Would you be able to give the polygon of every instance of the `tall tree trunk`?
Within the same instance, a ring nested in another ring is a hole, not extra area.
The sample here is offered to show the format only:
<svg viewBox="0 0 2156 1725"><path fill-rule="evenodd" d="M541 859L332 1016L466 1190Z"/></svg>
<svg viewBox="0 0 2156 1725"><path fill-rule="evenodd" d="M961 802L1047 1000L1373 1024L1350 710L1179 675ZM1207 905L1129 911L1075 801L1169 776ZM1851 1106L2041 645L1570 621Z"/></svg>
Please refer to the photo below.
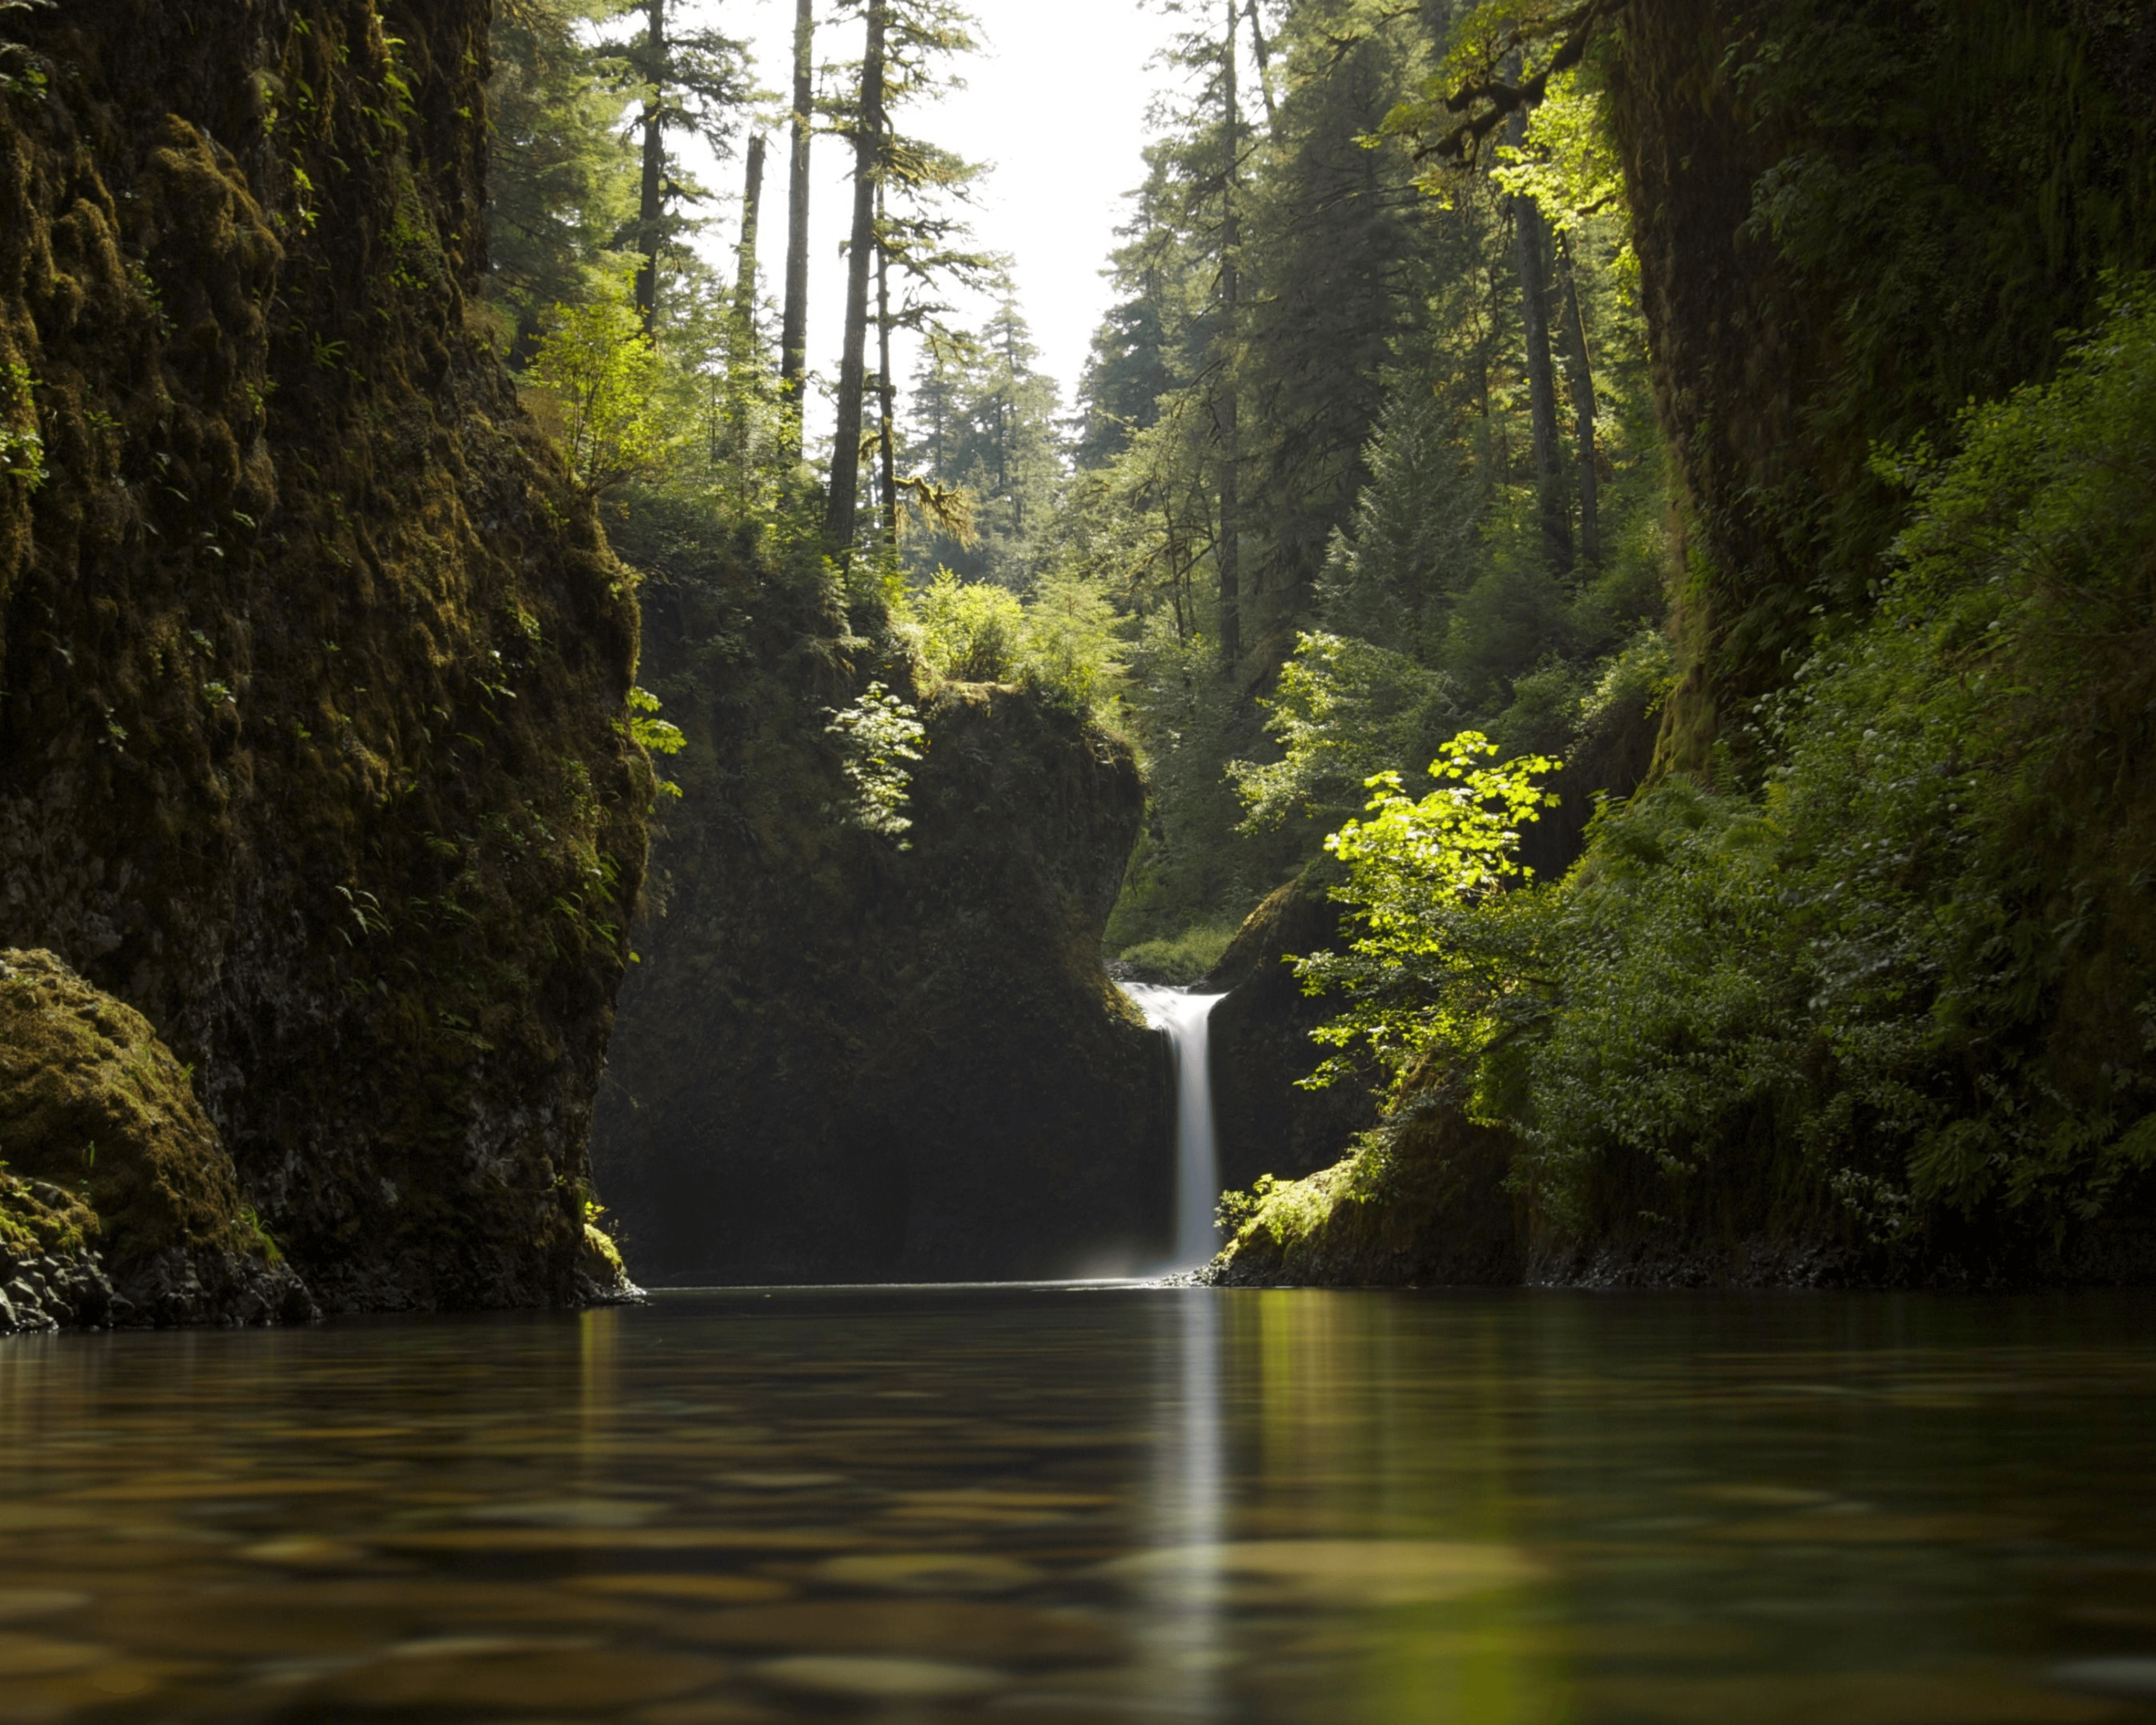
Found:
<svg viewBox="0 0 2156 1725"><path fill-rule="evenodd" d="M1602 561L1599 521L1599 475L1595 420L1597 406L1590 353L1569 242L1561 234L1557 240L1558 270L1562 294L1573 408L1578 425L1577 463L1581 559L1589 567L1599 569Z"/></svg>
<svg viewBox="0 0 2156 1725"><path fill-rule="evenodd" d="M759 231L767 151L766 137L759 133L752 137L747 152L742 234L738 249L735 304L737 313L744 326L753 331L756 317Z"/></svg>
<svg viewBox="0 0 2156 1725"><path fill-rule="evenodd" d="M1221 356L1219 530L1217 553L1223 670L1232 678L1241 659L1240 546L1240 433L1236 345L1240 295L1238 184L1240 120L1237 45L1240 0L1227 0L1227 28L1224 60L1224 91L1225 111L1221 281L1224 317Z"/></svg>
<svg viewBox="0 0 2156 1725"><path fill-rule="evenodd" d="M883 537L886 548L895 554L899 539L898 501L895 449L896 394L891 353L892 321L890 306L888 252L884 244L884 188L877 185L876 285L879 364L878 376L880 497Z"/></svg>
<svg viewBox="0 0 2156 1725"><path fill-rule="evenodd" d="M738 253L733 326L729 334L726 371L738 479L746 494L751 457L750 399L749 374L757 358L757 301L758 240L767 156L767 140L759 133L752 138L747 155L742 234Z"/></svg>
<svg viewBox="0 0 2156 1725"><path fill-rule="evenodd" d="M1530 197L1515 196L1510 202L1529 391L1533 462L1542 534L1547 561L1553 571L1563 574L1571 567L1573 551L1569 520L1562 490L1555 380L1548 321L1547 229L1538 208ZM1508 132L1515 148L1524 146L1524 122L1515 114Z"/></svg>
<svg viewBox="0 0 2156 1725"><path fill-rule="evenodd" d="M831 477L827 501L825 533L842 558L850 557L857 529L870 272L876 243L875 215L884 126L885 48L888 13L886 0L870 0L856 122L855 206L850 254L844 347L839 388Z"/></svg>
<svg viewBox="0 0 2156 1725"><path fill-rule="evenodd" d="M1279 132L1279 113L1270 83L1270 48L1264 33L1257 0L1248 0L1246 13L1250 23L1260 77L1260 86L1267 116L1268 129L1277 142Z"/></svg>
<svg viewBox="0 0 2156 1725"><path fill-rule="evenodd" d="M664 213L665 167L663 72L665 62L665 0L644 0L648 22L646 49L650 84L641 117L642 167L638 244L640 262L634 285L635 305L646 334L655 330L659 261Z"/></svg>
<svg viewBox="0 0 2156 1725"><path fill-rule="evenodd" d="M788 434L787 466L799 459L798 418L806 373L806 331L809 289L808 271L811 148L813 137L814 67L814 0L798 0L793 46L793 110L792 114L788 227L780 372L783 394L793 423Z"/></svg>

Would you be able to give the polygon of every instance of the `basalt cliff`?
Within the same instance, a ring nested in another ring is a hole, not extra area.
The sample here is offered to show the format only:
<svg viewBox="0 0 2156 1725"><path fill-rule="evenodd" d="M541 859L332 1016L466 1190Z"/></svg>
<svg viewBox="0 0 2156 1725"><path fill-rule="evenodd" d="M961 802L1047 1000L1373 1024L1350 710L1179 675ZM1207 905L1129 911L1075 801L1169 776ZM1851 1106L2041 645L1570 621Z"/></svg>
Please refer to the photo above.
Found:
<svg viewBox="0 0 2156 1725"><path fill-rule="evenodd" d="M0 945L56 955L18 968L95 1017L94 993L131 1012L114 1046L169 1046L139 1096L198 1097L202 1114L160 1142L200 1163L185 1184L218 1254L237 1219L328 1310L549 1304L578 1297L587 1240L587 1132L644 861L651 771L624 724L639 632L634 598L595 521L527 422L474 316L484 244L485 0L69 0L3 15L0 110ZM10 1173L0 1208L34 1209L54 1250L88 1236L66 1213L102 1203L76 1111L50 1110L37 1143L0 1135ZM300 1304L280 1294L167 1315L248 1316Z"/></svg>

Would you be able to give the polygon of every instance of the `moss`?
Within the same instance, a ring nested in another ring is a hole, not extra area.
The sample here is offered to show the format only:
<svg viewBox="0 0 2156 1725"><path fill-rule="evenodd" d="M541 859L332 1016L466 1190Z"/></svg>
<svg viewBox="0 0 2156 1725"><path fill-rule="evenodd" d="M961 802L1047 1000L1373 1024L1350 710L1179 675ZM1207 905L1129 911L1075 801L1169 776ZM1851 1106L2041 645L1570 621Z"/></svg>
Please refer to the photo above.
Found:
<svg viewBox="0 0 2156 1725"><path fill-rule="evenodd" d="M3 1164L0 1164L0 1260L78 1255L95 1245L100 1235L99 1220L93 1211L64 1189L25 1178Z"/></svg>
<svg viewBox="0 0 2156 1725"><path fill-rule="evenodd" d="M1506 1134L1471 1124L1446 1098L1427 1088L1381 1127L1361 1134L1344 1159L1301 1180L1274 1183L1263 1191L1210 1274L1223 1285L1509 1285L1521 1281L1527 1264L1521 1212L1506 1186L1512 1147Z"/></svg>
<svg viewBox="0 0 2156 1725"><path fill-rule="evenodd" d="M0 1161L17 1173L66 1189L97 1215L100 1243L116 1262L126 1266L169 1250L206 1247L268 1259L267 1242L247 1220L231 1161L192 1090L190 1077L139 1014L86 985L47 952L0 952Z"/></svg>
<svg viewBox="0 0 2156 1725"><path fill-rule="evenodd" d="M1195 927L1172 937L1147 941L1126 948L1116 956L1119 966L1138 980L1176 985L1196 984L1219 964L1237 936L1235 925Z"/></svg>
<svg viewBox="0 0 2156 1725"><path fill-rule="evenodd" d="M573 1298L586 1130L644 864L651 769L622 728L639 629L628 582L475 327L471 300L481 268L486 6L478 0L390 8L370 0L187 10L136 0L80 0L15 27L56 75L46 100L0 99L0 360L34 377L48 480L0 485L0 927L12 942L47 947L162 1027L234 1156L242 1191L296 1266L340 1306L530 1304Z"/></svg>

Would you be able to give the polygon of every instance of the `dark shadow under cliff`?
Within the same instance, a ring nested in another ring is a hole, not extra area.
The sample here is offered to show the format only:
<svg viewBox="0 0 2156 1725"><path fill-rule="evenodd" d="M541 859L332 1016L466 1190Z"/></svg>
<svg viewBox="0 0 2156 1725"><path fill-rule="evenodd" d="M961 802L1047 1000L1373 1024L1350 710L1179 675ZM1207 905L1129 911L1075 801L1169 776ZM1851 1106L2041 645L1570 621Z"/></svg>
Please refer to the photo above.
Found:
<svg viewBox="0 0 2156 1725"><path fill-rule="evenodd" d="M920 698L908 660L872 605L846 619L814 576L781 576L745 549L654 576L646 590L650 680L690 739L654 860L660 913L640 926L593 1146L603 1197L622 1220L639 1276L663 1283L1030 1278L1127 1271L1165 1254L1173 1193L1167 1049L1106 976L1101 935L1142 815L1143 786L1131 749L1071 707L1028 688L958 684ZM850 819L839 749L825 726L873 678L921 702L927 747L912 776L904 835L865 832Z"/></svg>

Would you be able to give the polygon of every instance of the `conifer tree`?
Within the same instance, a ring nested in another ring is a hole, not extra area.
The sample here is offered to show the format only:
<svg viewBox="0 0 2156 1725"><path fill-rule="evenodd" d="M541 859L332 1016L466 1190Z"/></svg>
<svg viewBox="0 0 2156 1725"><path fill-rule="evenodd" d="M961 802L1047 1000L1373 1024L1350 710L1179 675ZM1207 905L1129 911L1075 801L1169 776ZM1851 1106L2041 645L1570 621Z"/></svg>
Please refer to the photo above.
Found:
<svg viewBox="0 0 2156 1725"><path fill-rule="evenodd" d="M788 228L780 359L780 382L797 429L806 377L812 148L814 126L814 52L815 23L813 0L798 0L792 64L792 106L788 124L790 142ZM787 454L798 458L798 428L791 438Z"/></svg>
<svg viewBox="0 0 2156 1725"><path fill-rule="evenodd" d="M605 44L615 60L617 80L639 103L631 126L639 145L641 172L633 246L640 261L634 291L638 312L647 333L656 328L662 258L685 230L679 206L704 194L683 172L667 142L670 135L690 134L700 138L722 158L730 152L732 136L747 94L742 44L710 28L678 29L670 14L680 0L638 0L632 16L640 16L643 28Z"/></svg>

